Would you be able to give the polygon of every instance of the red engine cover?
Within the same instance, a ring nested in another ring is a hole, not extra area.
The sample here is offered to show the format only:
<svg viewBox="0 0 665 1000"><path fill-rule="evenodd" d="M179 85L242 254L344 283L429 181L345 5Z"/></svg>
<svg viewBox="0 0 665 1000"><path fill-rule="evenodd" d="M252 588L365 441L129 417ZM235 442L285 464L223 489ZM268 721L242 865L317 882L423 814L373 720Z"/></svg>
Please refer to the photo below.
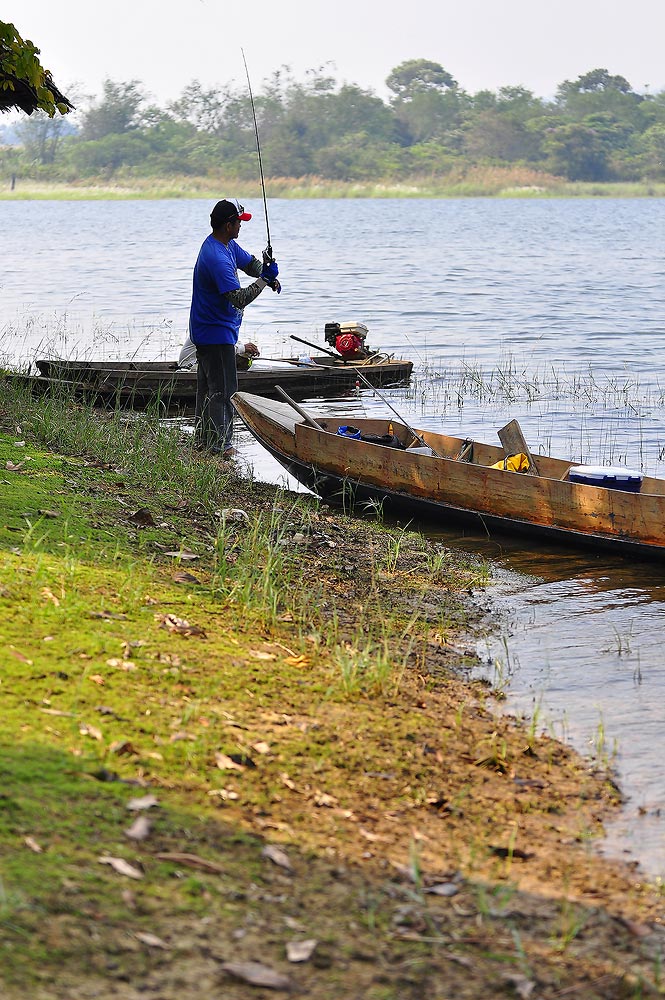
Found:
<svg viewBox="0 0 665 1000"><path fill-rule="evenodd" d="M363 355L362 342L360 338L354 334L347 333L341 335L336 338L336 348L341 357L350 358L358 357Z"/></svg>

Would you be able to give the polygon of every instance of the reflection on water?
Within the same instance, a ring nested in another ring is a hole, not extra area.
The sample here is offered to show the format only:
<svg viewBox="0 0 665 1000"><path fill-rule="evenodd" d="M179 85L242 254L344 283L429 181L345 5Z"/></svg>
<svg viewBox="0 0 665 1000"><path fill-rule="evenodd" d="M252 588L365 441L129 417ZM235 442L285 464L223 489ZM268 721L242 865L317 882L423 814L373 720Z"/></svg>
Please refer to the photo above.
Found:
<svg viewBox="0 0 665 1000"><path fill-rule="evenodd" d="M636 857L651 877L665 877L665 773L661 767L665 696L665 567L656 563L640 563L593 553L551 549L513 540L492 541L478 537L448 538L438 531L439 539L497 560L498 576L490 592L501 626L477 647L485 666L478 671L507 693L506 711L538 720L542 730L565 740L602 763L612 762L627 800L618 818L607 824L606 853Z"/></svg>

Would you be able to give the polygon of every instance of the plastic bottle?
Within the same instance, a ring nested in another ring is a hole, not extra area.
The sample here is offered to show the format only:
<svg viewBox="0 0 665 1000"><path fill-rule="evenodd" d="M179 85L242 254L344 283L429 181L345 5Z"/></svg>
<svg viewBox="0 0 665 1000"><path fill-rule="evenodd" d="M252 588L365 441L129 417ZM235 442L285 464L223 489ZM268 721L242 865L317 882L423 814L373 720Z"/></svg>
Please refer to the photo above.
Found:
<svg viewBox="0 0 665 1000"><path fill-rule="evenodd" d="M390 436L394 436L394 430L392 422L389 423L388 432Z"/></svg>

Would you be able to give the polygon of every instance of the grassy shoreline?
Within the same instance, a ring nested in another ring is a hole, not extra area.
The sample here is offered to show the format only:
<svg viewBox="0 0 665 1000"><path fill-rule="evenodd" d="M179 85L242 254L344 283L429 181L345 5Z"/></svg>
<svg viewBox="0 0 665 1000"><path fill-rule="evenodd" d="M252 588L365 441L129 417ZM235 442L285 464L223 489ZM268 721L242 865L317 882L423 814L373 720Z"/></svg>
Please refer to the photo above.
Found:
<svg viewBox="0 0 665 1000"><path fill-rule="evenodd" d="M620 182L614 183L568 182L563 179L526 170L512 170L497 168L471 170L446 178L417 177L400 181L387 180L346 182L313 177L301 178L267 178L266 183L267 197L292 199L345 198L455 198L478 197L531 199L536 198L588 198L592 197L633 198L665 198L665 182ZM67 183L18 178L13 191L7 178L0 184L0 201L36 200L104 200L202 198L215 201L222 191L234 190L242 198L257 198L261 196L259 184L228 177L200 178L177 176L161 178L139 178L120 175L112 181L100 179Z"/></svg>
<svg viewBox="0 0 665 1000"><path fill-rule="evenodd" d="M11 382L0 382L3 523L0 527L0 636L3 652L3 807L0 816L0 975L8 1000L79 1000L111 997L223 995L234 1000L256 995L253 975L276 991L305 990L315 1000L405 1000L510 996L627 998L662 995L663 910L661 888L644 884L634 867L602 860L591 846L620 799L601 761L588 761L528 726L494 713L486 686L465 680L468 636L487 626L469 592L483 591L491 566L455 555L416 534L339 514L316 502L260 483L224 464L201 458L153 415L102 414L58 399L33 400ZM289 961L289 947L317 941L306 961Z"/></svg>

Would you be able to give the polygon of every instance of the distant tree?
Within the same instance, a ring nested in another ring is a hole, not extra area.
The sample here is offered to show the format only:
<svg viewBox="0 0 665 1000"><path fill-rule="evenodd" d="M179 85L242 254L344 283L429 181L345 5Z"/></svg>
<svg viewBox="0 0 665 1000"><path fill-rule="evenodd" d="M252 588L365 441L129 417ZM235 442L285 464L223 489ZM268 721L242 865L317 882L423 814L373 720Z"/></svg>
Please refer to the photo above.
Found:
<svg viewBox="0 0 665 1000"><path fill-rule="evenodd" d="M90 107L82 116L81 137L86 140L97 140L109 135L119 135L136 129L146 122L144 107L146 100L140 82L135 80L120 84L107 79L103 82L103 92L101 100Z"/></svg>
<svg viewBox="0 0 665 1000"><path fill-rule="evenodd" d="M58 149L63 138L76 130L62 117L49 117L47 113L42 111L38 111L30 117L16 124L15 133L30 160L41 165L51 164L55 162Z"/></svg>
<svg viewBox="0 0 665 1000"><path fill-rule="evenodd" d="M482 91L471 99L471 105L464 124L465 148L474 159L488 158L510 162L521 160L538 160L540 152L540 145L537 123L546 113L546 105L530 91L522 87L501 87L497 93Z"/></svg>
<svg viewBox="0 0 665 1000"><path fill-rule="evenodd" d="M665 178L665 124L658 123L652 126L643 133L640 138L638 148L643 157L645 171L650 177Z"/></svg>
<svg viewBox="0 0 665 1000"><path fill-rule="evenodd" d="M605 69L596 69L582 75L575 81L565 81L558 87L555 102L568 118L580 121L589 115L600 113L609 113L640 131L652 123L652 111L642 95L635 92L628 81L623 76L612 75Z"/></svg>
<svg viewBox="0 0 665 1000"><path fill-rule="evenodd" d="M150 153L150 146L143 136L135 132L122 134L109 134L98 140L77 142L67 149L67 161L85 176L98 173L103 176L110 176L121 167L137 165L146 160Z"/></svg>
<svg viewBox="0 0 665 1000"><path fill-rule="evenodd" d="M213 132L219 129L223 123L226 103L224 95L217 90L212 89L204 90L198 80L193 80L186 89L178 100L170 105L168 110L175 120L181 122L190 122L198 131Z"/></svg>
<svg viewBox="0 0 665 1000"><path fill-rule="evenodd" d="M465 149L474 160L485 159L501 160L509 162L533 158L538 148L537 140L522 123L514 121L509 117L485 111L475 116L465 132Z"/></svg>
<svg viewBox="0 0 665 1000"><path fill-rule="evenodd" d="M601 181L608 180L608 170L609 150L599 131L590 125L576 122L572 122L549 129L544 135L542 145L543 153L549 158L548 167L556 174L562 175L573 181Z"/></svg>
<svg viewBox="0 0 665 1000"><path fill-rule="evenodd" d="M73 110L73 106L54 84L50 72L42 66L38 58L40 51L30 40L24 40L12 23L0 21L0 111L7 111L13 108L18 108L30 115L36 110L41 110L51 117L57 113L64 115Z"/></svg>
<svg viewBox="0 0 665 1000"><path fill-rule="evenodd" d="M455 79L438 63L423 59L405 61L390 72L385 84L394 93L391 102L402 145L408 146L415 143L444 139L459 124L460 98Z"/></svg>
<svg viewBox="0 0 665 1000"><path fill-rule="evenodd" d="M561 92L592 93L604 92L612 90L627 94L632 92L631 84L623 76L610 74L606 69L595 69L582 75L572 83L565 81L560 88Z"/></svg>
<svg viewBox="0 0 665 1000"><path fill-rule="evenodd" d="M434 90L440 92L457 86L456 80L439 63L424 59L415 59L403 62L391 71L386 80L386 85L395 94L395 99L401 101L413 99L416 94Z"/></svg>

